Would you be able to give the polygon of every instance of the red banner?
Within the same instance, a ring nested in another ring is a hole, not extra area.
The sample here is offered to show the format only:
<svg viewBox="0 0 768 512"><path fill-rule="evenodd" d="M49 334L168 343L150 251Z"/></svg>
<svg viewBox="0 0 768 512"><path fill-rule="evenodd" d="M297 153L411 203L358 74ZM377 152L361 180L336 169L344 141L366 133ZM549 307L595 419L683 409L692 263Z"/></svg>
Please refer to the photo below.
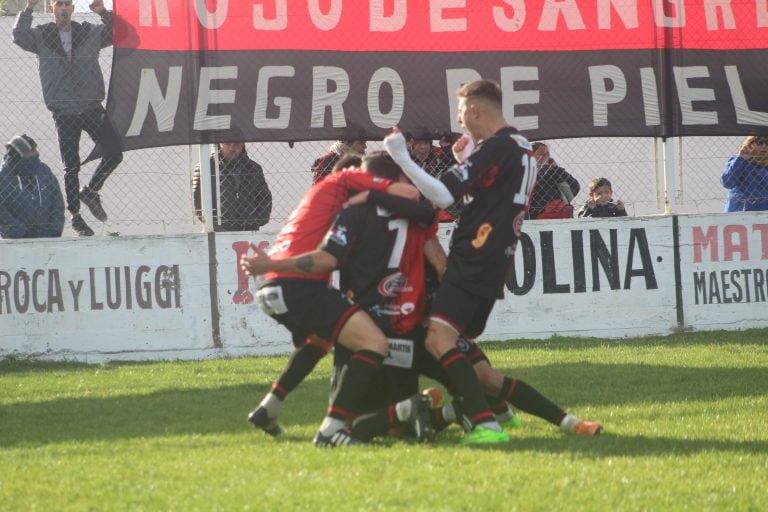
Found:
<svg viewBox="0 0 768 512"><path fill-rule="evenodd" d="M137 0L115 1L115 52L107 110L127 150L142 147L221 141L236 127L251 141L325 140L342 138L350 124L364 129L368 138L379 138L393 125L456 131L454 90L462 83L481 77L497 80L503 87L505 117L531 138L629 136L732 135L768 131L768 1L742 0L702 2L698 0L605 0L590 2L571 0Z"/></svg>

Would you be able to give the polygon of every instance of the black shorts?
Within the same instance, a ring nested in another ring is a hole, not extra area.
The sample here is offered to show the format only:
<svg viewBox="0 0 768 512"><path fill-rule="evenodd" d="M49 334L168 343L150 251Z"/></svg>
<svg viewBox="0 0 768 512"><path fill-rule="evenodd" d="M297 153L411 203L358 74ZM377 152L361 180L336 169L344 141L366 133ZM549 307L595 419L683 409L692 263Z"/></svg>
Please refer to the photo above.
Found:
<svg viewBox="0 0 768 512"><path fill-rule="evenodd" d="M363 402L364 406L361 412L369 412L403 400L419 392L419 376L423 375L436 381L449 391L453 393L453 388L445 371L440 364L427 350L425 346L426 329L419 327L407 335L388 335L390 346L390 353L380 368ZM458 350L473 364L488 360L481 348L474 342L459 337L456 344ZM351 351L341 346L334 348L334 367L331 383L332 395L344 364L351 358ZM392 355L396 345L400 345L404 338L413 343L411 368L397 366L397 357Z"/></svg>
<svg viewBox="0 0 768 512"><path fill-rule="evenodd" d="M430 315L430 319L447 325L453 329L460 335L470 338L475 338L483 332L488 318L497 299L476 295L447 281L442 281L433 300Z"/></svg>
<svg viewBox="0 0 768 512"><path fill-rule="evenodd" d="M325 340L334 343L341 329L352 314L361 307L354 303L340 291L329 286L326 282L308 279L277 279L264 283L255 295L262 310L287 328L293 335L293 342L297 347L303 345L307 337L316 335Z"/></svg>

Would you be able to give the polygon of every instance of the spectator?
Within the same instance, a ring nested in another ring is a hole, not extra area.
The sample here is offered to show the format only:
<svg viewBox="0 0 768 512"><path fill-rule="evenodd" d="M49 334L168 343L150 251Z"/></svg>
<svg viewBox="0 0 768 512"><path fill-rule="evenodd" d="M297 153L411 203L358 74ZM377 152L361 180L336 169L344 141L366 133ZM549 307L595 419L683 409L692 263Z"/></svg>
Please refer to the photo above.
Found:
<svg viewBox="0 0 768 512"><path fill-rule="evenodd" d="M408 145L412 159L423 169L432 176L439 179L444 172L456 163L450 148L453 142L453 138L450 132L439 134L429 131L426 127L420 126L408 134ZM458 201L445 210L439 210L438 217L438 222L454 222L460 210L460 202ZM433 145L433 141L436 137L440 142L439 146Z"/></svg>
<svg viewBox="0 0 768 512"><path fill-rule="evenodd" d="M748 211L763 211L768 210L768 136L748 136L742 144L737 155L731 157L728 161L720 180L723 187L729 189L725 212Z"/></svg>
<svg viewBox="0 0 768 512"><path fill-rule="evenodd" d="M239 141L218 144L218 154L221 208L219 213L217 207L215 165L214 154L210 159L213 220L212 224L214 231L255 231L268 222L272 208L272 196L265 179L262 167L256 162L249 158L240 134ZM202 208L200 180L201 168L198 164L193 171L192 184L194 206L196 215L202 222L204 218ZM216 221L218 212L221 216L221 225Z"/></svg>
<svg viewBox="0 0 768 512"><path fill-rule="evenodd" d="M99 60L99 51L112 44L113 15L103 6L103 0L93 0L88 7L101 16L102 25L72 21L74 6L72 0L49 0L55 21L32 27L33 11L40 0L27 0L27 8L20 12L13 28L13 42L25 50L38 55L39 72L45 105L52 112L57 132L61 156L64 166L67 207L72 216L72 228L78 236L92 236L94 232L80 215L80 201L89 208L94 217L103 222L107 220L107 215L102 206L99 193L106 180L122 160L118 138L107 118L102 103L105 97L105 87ZM80 189L79 176L80 167L79 144L83 130L100 146L104 155L92 177L89 185Z"/></svg>
<svg viewBox="0 0 768 512"><path fill-rule="evenodd" d="M315 184L332 172L336 163L346 154L350 154L362 157L366 153L367 146L365 130L362 127L352 124L345 129L345 136L330 146L329 152L316 159L313 163L311 168L313 176L313 184Z"/></svg>
<svg viewBox="0 0 768 512"><path fill-rule="evenodd" d="M538 168L537 175L528 213L528 219L546 219L573 218L573 207L571 203L573 199L580 191L580 185L576 179L563 168L559 166L551 156L547 145L542 142L534 142L532 145Z"/></svg>
<svg viewBox="0 0 768 512"><path fill-rule="evenodd" d="M449 135L444 135L438 138L447 145L447 150L442 146L437 146L433 145L433 141L438 137L437 133L430 132L427 128L420 126L408 134L408 143L412 159L432 176L438 178L456 162L450 150L450 146L453 142Z"/></svg>
<svg viewBox="0 0 768 512"><path fill-rule="evenodd" d="M0 238L52 238L61 236L64 224L64 201L59 183L49 167L40 161L36 143L32 138L26 135L13 137L6 145L6 151L0 171Z"/></svg>
<svg viewBox="0 0 768 512"><path fill-rule="evenodd" d="M601 177L592 179L588 185L589 191L588 200L578 212L578 217L594 217L598 218L607 217L615 217L628 216L624 204L620 200L614 203L612 196L612 184L607 178Z"/></svg>

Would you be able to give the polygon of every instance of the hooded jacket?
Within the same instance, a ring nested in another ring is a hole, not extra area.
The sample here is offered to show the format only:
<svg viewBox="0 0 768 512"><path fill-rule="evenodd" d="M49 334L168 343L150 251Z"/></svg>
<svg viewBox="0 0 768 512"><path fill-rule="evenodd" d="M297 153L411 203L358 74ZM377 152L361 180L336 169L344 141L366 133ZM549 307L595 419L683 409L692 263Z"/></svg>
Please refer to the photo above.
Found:
<svg viewBox="0 0 768 512"><path fill-rule="evenodd" d="M72 60L68 59L61 42L58 29L53 22L31 27L33 16L31 12L25 9L20 12L13 28L13 42L23 49L36 54L39 62L39 73L45 106L55 114L75 114L84 112L98 107L105 98L105 85L99 61L99 51L112 44L113 16L110 10L101 15L103 25L96 25L86 22L71 22L72 30Z"/></svg>
<svg viewBox="0 0 768 512"><path fill-rule="evenodd" d="M240 231L257 230L269 221L272 208L272 196L265 179L262 167L257 163L249 158L245 147L239 156L229 161L224 160L218 151L219 162L221 209L221 225L213 221L214 231ZM201 190L201 170L199 165L193 170L192 183L193 199L196 216L203 221ZM212 207L215 220L218 208L216 194L216 178L214 168L215 163L213 155L210 160L211 174Z"/></svg>
<svg viewBox="0 0 768 512"><path fill-rule="evenodd" d="M23 159L6 157L0 168L0 238L48 238L61 237L65 221L64 201L59 183L49 167L41 161L38 156L34 155Z"/></svg>

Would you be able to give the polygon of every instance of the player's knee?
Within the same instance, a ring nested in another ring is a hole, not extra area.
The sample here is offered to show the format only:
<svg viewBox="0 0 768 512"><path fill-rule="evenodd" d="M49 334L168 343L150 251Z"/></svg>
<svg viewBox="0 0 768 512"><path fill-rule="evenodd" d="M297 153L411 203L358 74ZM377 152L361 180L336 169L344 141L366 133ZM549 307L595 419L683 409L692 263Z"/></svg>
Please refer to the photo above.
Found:
<svg viewBox="0 0 768 512"><path fill-rule="evenodd" d="M430 336L425 340L425 345L430 354L437 359L441 358L444 354L453 348L455 348L455 342L452 342L441 337Z"/></svg>

